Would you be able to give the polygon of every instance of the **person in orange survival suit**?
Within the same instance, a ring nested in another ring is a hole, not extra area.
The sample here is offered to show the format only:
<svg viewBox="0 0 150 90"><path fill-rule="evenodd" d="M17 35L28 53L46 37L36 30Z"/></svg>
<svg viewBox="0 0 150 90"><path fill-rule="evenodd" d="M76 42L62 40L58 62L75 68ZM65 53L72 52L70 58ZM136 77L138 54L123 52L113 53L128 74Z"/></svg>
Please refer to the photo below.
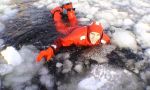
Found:
<svg viewBox="0 0 150 90"><path fill-rule="evenodd" d="M95 21L90 24L91 25L85 26L79 26L78 23L77 19L75 15L75 10L72 5L72 3L67 3L61 7L57 7L50 11L53 16L53 18L56 28L57 32L58 32L64 35L66 37L60 37L56 40L55 40L53 44L52 44L45 50L40 51L40 52L37 57L36 62L39 62L43 59L41 58L46 58L47 62L48 61L54 56L54 52L55 53L62 47L70 46L74 44L74 45L79 46L95 46L101 44L108 44L110 43L110 39L108 35L106 35L103 31L103 29L100 23L95 22ZM68 22L70 25L68 26L63 22L62 17L63 10L67 10Z"/></svg>

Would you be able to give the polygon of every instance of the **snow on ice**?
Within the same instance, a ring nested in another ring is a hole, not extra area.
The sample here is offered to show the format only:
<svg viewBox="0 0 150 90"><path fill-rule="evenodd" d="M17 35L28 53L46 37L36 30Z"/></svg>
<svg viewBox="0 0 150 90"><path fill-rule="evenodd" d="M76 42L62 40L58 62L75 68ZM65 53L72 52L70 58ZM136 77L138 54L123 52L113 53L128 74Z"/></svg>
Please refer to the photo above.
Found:
<svg viewBox="0 0 150 90"><path fill-rule="evenodd" d="M0 32L1 32L5 29L5 25L0 22Z"/></svg>
<svg viewBox="0 0 150 90"><path fill-rule="evenodd" d="M0 39L0 47L4 42L4 40L2 39Z"/></svg>
<svg viewBox="0 0 150 90"><path fill-rule="evenodd" d="M50 75L48 69L46 67L42 67L38 72L40 76L40 80L41 84L45 85L47 88L51 88L54 86L54 76ZM50 89L48 89L48 90L49 90Z"/></svg>
<svg viewBox="0 0 150 90"><path fill-rule="evenodd" d="M12 5L11 2L11 0L1 0L0 3L0 20L4 21L14 17L18 11L18 9L16 9L16 5Z"/></svg>
<svg viewBox="0 0 150 90"><path fill-rule="evenodd" d="M53 84L53 76L49 74L49 73L46 67L43 66L42 62L40 63L35 63L35 58L37 54L37 51L35 47L31 46L24 46L18 51L16 50L12 47L7 47L7 49L3 51L5 51L5 55L9 56L9 58L8 57L4 59L12 59L11 60L12 62L6 65L7 64L1 64L0 67L3 67L0 70L0 75L2 75L4 79L3 84L5 86L10 87L15 90L20 90L24 88L24 90L29 89L33 90L37 90L38 86L33 84L32 83L32 78L38 74L39 76L40 74L40 78L39 82L44 85L48 88L52 88ZM23 86L26 84L27 84L27 86Z"/></svg>
<svg viewBox="0 0 150 90"><path fill-rule="evenodd" d="M146 15L144 16L143 16L135 26L134 29L137 36L138 42L141 44L142 48L149 48L150 46L150 39L149 41L150 35L150 18L149 20L150 16L150 15Z"/></svg>
<svg viewBox="0 0 150 90"><path fill-rule="evenodd" d="M20 55L15 49L16 48L11 47L7 47L5 50L1 51L1 54L7 62L7 63L15 66L21 64L21 63L23 60Z"/></svg>
<svg viewBox="0 0 150 90"><path fill-rule="evenodd" d="M135 76L130 72L126 70L121 69L116 67L110 66L106 64L102 64L104 65L96 65L92 67L94 68L92 68L90 73L92 73L85 78L86 79L81 80L78 84L78 89L76 90L130 90L128 89L133 90L142 90L142 83L141 86L139 81L138 83L138 80L136 76ZM121 85L126 85L126 87L122 87ZM139 83L139 87L138 85Z"/></svg>
<svg viewBox="0 0 150 90"><path fill-rule="evenodd" d="M12 65L4 64L0 64L0 75L2 75L2 76L7 74L11 72L12 72L13 68L13 66Z"/></svg>
<svg viewBox="0 0 150 90"><path fill-rule="evenodd" d="M150 59L150 48L145 50L145 55L149 57Z"/></svg>
<svg viewBox="0 0 150 90"><path fill-rule="evenodd" d="M136 52L138 48L137 43L135 37L135 35L131 32L126 30L120 29L115 28L115 31L112 36L112 42L119 46L121 48L129 48L135 50Z"/></svg>

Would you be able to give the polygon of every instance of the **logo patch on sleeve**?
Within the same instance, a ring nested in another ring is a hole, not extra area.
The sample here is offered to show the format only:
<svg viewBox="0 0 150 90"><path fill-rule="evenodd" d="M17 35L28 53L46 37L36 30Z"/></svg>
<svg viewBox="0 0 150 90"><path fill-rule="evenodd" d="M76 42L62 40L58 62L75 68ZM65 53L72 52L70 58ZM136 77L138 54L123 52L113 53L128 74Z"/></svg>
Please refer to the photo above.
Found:
<svg viewBox="0 0 150 90"><path fill-rule="evenodd" d="M86 36L82 36L81 35L80 40L82 40L86 39Z"/></svg>

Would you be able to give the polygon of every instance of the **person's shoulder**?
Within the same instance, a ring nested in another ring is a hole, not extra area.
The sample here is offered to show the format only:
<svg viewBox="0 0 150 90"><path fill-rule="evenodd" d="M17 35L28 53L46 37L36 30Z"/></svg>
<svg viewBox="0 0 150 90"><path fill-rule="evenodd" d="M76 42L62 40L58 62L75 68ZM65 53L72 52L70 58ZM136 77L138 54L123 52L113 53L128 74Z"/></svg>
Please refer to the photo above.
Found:
<svg viewBox="0 0 150 90"><path fill-rule="evenodd" d="M87 26L81 26L77 28L73 30L74 31L70 33L71 36L75 36L73 35L77 36L86 35L87 33Z"/></svg>
<svg viewBox="0 0 150 90"><path fill-rule="evenodd" d="M80 26L79 28L83 29L87 29L89 27L85 26Z"/></svg>
<svg viewBox="0 0 150 90"><path fill-rule="evenodd" d="M75 28L77 29L73 31L82 32L86 32L87 30L87 26L81 26L77 28Z"/></svg>

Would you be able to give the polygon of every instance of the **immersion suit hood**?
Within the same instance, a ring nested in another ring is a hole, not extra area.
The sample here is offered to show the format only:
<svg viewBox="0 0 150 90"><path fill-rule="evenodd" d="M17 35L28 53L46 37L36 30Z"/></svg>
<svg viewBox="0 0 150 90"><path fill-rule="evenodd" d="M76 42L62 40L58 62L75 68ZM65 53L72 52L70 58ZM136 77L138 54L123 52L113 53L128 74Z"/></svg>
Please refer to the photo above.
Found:
<svg viewBox="0 0 150 90"><path fill-rule="evenodd" d="M103 29L102 25L98 22L95 22L95 21L91 23L88 27L88 37L91 32L96 32L100 34L102 37Z"/></svg>

